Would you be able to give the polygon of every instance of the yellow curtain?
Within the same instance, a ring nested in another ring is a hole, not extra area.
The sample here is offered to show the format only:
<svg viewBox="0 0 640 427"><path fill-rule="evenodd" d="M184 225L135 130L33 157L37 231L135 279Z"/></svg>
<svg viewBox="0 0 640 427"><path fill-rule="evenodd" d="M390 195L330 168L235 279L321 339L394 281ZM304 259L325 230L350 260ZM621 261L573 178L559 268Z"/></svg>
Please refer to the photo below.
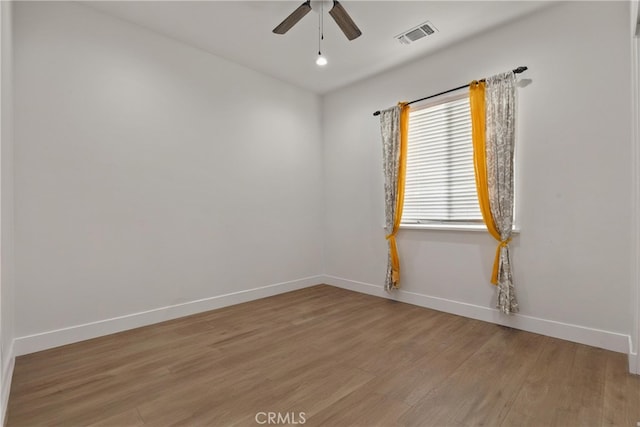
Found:
<svg viewBox="0 0 640 427"><path fill-rule="evenodd" d="M404 201L405 186L408 137L409 114L410 108L408 104L402 102L397 104L400 108L400 143L399 166L395 206L394 223L392 232L385 237L389 242L390 248L392 272L392 288L399 288L400 272L400 266L396 240L396 235L399 228L402 216Z"/></svg>
<svg viewBox="0 0 640 427"><path fill-rule="evenodd" d="M486 163L485 136L485 82L474 81L470 83L470 103L472 126L472 137L473 145L475 178L479 203L484 222L489 232L499 243L494 261L491 283L495 285L497 284L500 250L508 241L503 242L495 224L490 207Z"/></svg>

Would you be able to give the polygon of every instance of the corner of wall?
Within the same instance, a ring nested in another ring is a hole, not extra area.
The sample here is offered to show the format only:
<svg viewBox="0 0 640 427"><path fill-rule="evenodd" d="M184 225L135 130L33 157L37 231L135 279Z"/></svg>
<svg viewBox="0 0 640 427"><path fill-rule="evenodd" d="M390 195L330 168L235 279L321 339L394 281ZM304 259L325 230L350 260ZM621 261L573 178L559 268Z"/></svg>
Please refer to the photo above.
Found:
<svg viewBox="0 0 640 427"><path fill-rule="evenodd" d="M2 1L0 5L0 91L1 95L0 114L0 244L0 396L0 422L4 425L15 362L14 343L14 290L13 255L13 146L14 142L13 115L13 1Z"/></svg>
<svg viewBox="0 0 640 427"><path fill-rule="evenodd" d="M325 114L326 94L318 94L319 106L318 122L319 126L319 139L321 158L321 187L320 198L321 220L322 221L321 228L323 231L321 234L321 267L322 275L327 274L327 232L328 228L327 221L327 204L326 183L327 172L326 167L327 163L326 158L327 160L325 137Z"/></svg>
<svg viewBox="0 0 640 427"><path fill-rule="evenodd" d="M629 338L629 346L630 350L628 356L629 372L632 374L640 375L640 358L638 355L637 351L633 351L633 340L631 336Z"/></svg>
<svg viewBox="0 0 640 427"><path fill-rule="evenodd" d="M6 417L11 387L12 379L15 364L14 343L13 340L8 350L3 356L2 359L4 363L2 367L2 381L0 385L0 403L2 411L0 414L0 425L4 426L5 424Z"/></svg>
<svg viewBox="0 0 640 427"><path fill-rule="evenodd" d="M629 344L629 372L640 375L640 356L638 358L640 342L640 222L639 218L640 212L640 91L640 69L638 65L640 58L640 36L638 27L640 22L640 0L631 0L630 5L631 53L631 74L632 104L631 113L632 157L632 222L632 282L631 286L632 332Z"/></svg>

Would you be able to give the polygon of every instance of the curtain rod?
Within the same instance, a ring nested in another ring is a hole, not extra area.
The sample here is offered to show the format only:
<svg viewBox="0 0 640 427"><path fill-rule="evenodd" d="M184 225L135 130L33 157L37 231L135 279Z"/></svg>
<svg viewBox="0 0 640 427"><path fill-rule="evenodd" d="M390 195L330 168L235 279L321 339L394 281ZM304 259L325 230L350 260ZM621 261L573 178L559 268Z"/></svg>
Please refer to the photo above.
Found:
<svg viewBox="0 0 640 427"><path fill-rule="evenodd" d="M451 89L432 95L418 99L412 101L407 103L408 105L425 100L459 90L469 86L469 84L465 84L455 88ZM524 72L529 68L526 66L520 66L515 69L511 70L514 74L518 74ZM379 110L375 112L374 111L373 116L377 116L381 114ZM487 79L482 79L479 81L484 81Z"/></svg>

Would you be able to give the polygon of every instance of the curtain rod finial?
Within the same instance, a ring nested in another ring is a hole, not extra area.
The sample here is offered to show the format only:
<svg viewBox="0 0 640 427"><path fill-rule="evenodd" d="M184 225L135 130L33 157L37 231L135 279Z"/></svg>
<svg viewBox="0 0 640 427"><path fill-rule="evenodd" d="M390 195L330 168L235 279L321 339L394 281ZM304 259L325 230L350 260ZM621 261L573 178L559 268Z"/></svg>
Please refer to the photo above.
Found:
<svg viewBox="0 0 640 427"><path fill-rule="evenodd" d="M379 116L380 115L380 111L377 111L373 113L373 116Z"/></svg>

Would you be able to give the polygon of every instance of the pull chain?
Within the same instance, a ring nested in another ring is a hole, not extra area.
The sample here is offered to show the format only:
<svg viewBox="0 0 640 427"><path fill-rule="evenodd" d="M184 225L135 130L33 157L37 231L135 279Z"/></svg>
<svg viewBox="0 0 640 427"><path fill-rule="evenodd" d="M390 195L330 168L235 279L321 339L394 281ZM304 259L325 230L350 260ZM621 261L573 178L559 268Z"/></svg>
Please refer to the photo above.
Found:
<svg viewBox="0 0 640 427"><path fill-rule="evenodd" d="M318 23L318 56L316 60L316 64L321 67L327 65L327 60L322 54L321 50L322 46L322 42L324 39L324 24L323 26L324 20L323 14L324 6L324 1L320 0L320 7Z"/></svg>
<svg viewBox="0 0 640 427"><path fill-rule="evenodd" d="M319 34L318 45L318 55L321 56L321 42L323 39L323 1L321 1L319 17L319 21L318 30Z"/></svg>

